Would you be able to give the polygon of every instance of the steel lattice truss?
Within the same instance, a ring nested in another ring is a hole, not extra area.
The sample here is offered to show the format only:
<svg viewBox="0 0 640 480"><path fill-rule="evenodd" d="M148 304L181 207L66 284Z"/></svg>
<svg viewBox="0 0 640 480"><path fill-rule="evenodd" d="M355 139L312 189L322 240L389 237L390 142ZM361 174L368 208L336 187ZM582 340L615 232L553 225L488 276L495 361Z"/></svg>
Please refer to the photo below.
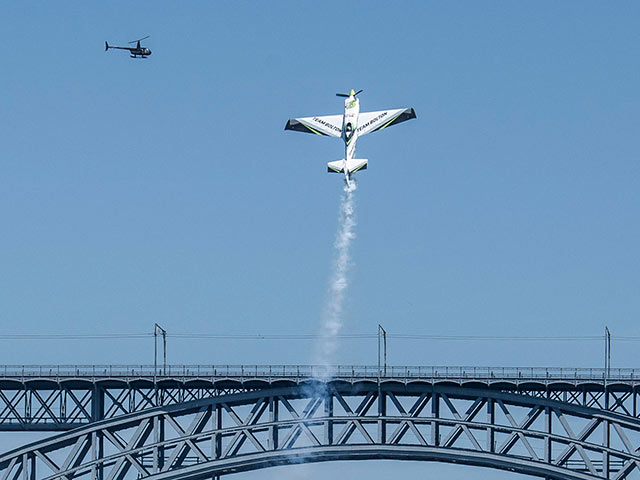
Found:
<svg viewBox="0 0 640 480"><path fill-rule="evenodd" d="M313 378L313 367L307 366L170 366L161 372L145 366L45 366L23 367L0 366L0 431L28 430L66 431L104 419L110 419L152 408L211 398L228 394L302 385ZM380 383L384 386L400 382L406 385L456 385L467 388L482 388L557 401L568 404L605 410L639 418L640 370L620 369L605 372L601 369L564 369L453 367L392 367L379 373L376 367L336 366L334 380L358 386Z"/></svg>
<svg viewBox="0 0 640 480"><path fill-rule="evenodd" d="M35 431L54 431L69 430L105 418L113 418L126 414L164 405L171 405L241 391L248 391L252 389L224 388L192 388L186 387L157 389L132 386L86 390L61 386L54 390L29 387L19 390L0 390L0 431L30 430Z"/></svg>
<svg viewBox="0 0 640 480"><path fill-rule="evenodd" d="M291 463L362 459L394 459L453 462L508 470L556 479L622 479L640 475L640 421L632 416L541 397L468 387L428 385L356 385L335 382L327 385L318 383L224 395L146 410L91 424L0 456L0 480L72 479L121 480L130 478L197 479Z"/></svg>

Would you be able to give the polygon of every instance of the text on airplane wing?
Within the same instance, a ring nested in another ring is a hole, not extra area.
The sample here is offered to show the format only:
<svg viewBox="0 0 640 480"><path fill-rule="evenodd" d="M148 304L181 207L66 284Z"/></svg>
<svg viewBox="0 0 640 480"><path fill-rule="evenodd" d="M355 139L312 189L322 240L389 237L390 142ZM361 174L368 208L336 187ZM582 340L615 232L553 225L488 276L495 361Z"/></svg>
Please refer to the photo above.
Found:
<svg viewBox="0 0 640 480"><path fill-rule="evenodd" d="M336 137L340 137L342 133L343 115L332 115L330 116L319 116L290 119L285 126L285 130L291 130L328 136Z"/></svg>
<svg viewBox="0 0 640 480"><path fill-rule="evenodd" d="M389 126L397 124L417 117L413 108L402 108L398 109L370 112L364 112L359 114L357 131L360 136L376 131L381 130Z"/></svg>

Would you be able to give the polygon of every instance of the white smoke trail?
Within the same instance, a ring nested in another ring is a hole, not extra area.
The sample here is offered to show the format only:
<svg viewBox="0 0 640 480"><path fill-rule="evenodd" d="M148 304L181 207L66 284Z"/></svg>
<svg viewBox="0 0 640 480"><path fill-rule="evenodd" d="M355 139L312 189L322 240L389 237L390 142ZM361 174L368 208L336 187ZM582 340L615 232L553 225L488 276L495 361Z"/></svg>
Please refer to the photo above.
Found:
<svg viewBox="0 0 640 480"><path fill-rule="evenodd" d="M333 267L328 290L328 299L322 319L320 337L315 346L313 381L303 384L302 388L309 398L327 400L329 391L328 385L334 373L332 366L336 363L335 356L338 346L338 336L343 325L343 311L348 283L348 275L351 262L349 249L352 241L355 237L354 229L356 224L354 206L354 193L356 189L355 181L351 180L350 185L345 186L340 208L339 226L334 245L337 254ZM309 478L309 471L305 468L297 471L298 475L294 476L287 470L289 479ZM291 454L290 463L300 464L306 462L306 458Z"/></svg>
<svg viewBox="0 0 640 480"><path fill-rule="evenodd" d="M348 285L348 276L351 260L349 247L355 236L354 230L356 225L354 205L354 193L356 189L356 181L352 179L349 185L345 186L340 209L340 219L339 228L334 245L337 255L330 280L327 303L322 322L321 331L321 338L316 345L315 359L314 364L320 368L314 374L319 379L328 380L332 375L331 365L335 364L335 356L338 346L338 336L343 325L343 314L344 302Z"/></svg>

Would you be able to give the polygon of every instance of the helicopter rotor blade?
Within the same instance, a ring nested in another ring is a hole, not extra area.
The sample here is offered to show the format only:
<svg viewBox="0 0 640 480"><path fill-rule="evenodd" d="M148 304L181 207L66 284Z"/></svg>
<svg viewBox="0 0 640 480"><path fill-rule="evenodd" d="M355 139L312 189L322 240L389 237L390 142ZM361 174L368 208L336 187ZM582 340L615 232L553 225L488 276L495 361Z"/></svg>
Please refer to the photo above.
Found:
<svg viewBox="0 0 640 480"><path fill-rule="evenodd" d="M354 96L356 96L362 92L363 92L363 89L359 90L358 92L356 92Z"/></svg>
<svg viewBox="0 0 640 480"><path fill-rule="evenodd" d="M144 37L137 40L131 41L129 42L127 42L131 44L136 43L140 41L144 40L151 37L149 36L151 35L148 35Z"/></svg>

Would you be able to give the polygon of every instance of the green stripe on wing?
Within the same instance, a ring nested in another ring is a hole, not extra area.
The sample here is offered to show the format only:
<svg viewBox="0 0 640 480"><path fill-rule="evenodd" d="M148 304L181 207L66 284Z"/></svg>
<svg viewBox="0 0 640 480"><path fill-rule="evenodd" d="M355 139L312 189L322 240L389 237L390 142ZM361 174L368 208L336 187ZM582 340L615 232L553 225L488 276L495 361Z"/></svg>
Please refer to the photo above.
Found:
<svg viewBox="0 0 640 480"><path fill-rule="evenodd" d="M312 133L317 135L330 136L326 134L318 131L306 124L295 119L290 119L285 126L285 130L289 130L298 131L306 133Z"/></svg>
<svg viewBox="0 0 640 480"><path fill-rule="evenodd" d="M383 129L394 124L399 123L411 119L416 118L415 110L412 108L401 112L395 116L390 120L380 127L373 130L374 131L378 131Z"/></svg>

